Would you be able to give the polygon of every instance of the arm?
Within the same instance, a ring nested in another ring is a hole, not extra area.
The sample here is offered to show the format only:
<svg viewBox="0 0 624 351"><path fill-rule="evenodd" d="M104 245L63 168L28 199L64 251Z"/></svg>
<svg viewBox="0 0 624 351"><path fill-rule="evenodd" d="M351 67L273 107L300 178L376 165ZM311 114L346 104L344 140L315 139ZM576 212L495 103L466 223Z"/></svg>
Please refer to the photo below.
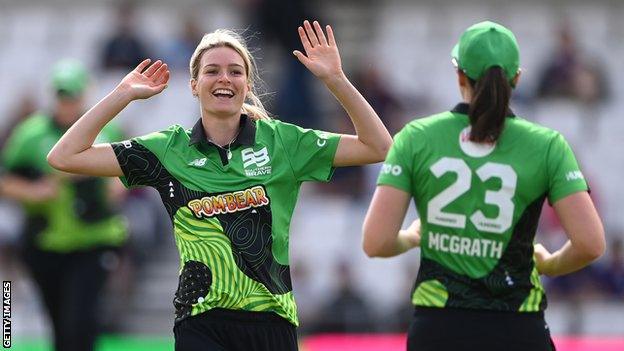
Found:
<svg viewBox="0 0 624 351"><path fill-rule="evenodd" d="M393 187L381 185L377 187L363 225L363 248L366 254L370 257L390 257L398 255L420 245L420 220L414 221L407 230L400 230L409 204L410 196L408 193Z"/></svg>
<svg viewBox="0 0 624 351"><path fill-rule="evenodd" d="M306 54L296 50L293 53L311 72L321 80L338 100L349 115L356 131L357 136L343 135L339 143L333 163L334 166L345 166L366 164L383 161L392 143L392 139L389 133L371 106L351 83L342 70L340 57L331 26L326 26L327 39L319 23L315 20L313 29L309 22L305 20L304 27L297 28Z"/></svg>
<svg viewBox="0 0 624 351"><path fill-rule="evenodd" d="M138 65L133 71L126 75L116 88L81 117L63 136L48 154L48 161L52 167L62 171L73 173L97 176L122 176L123 174L110 144L92 145L95 139L105 125L134 100L148 98L161 92L165 89L169 78L169 72L166 64L156 60L151 66L148 58Z"/></svg>
<svg viewBox="0 0 624 351"><path fill-rule="evenodd" d="M29 203L41 203L53 198L57 195L58 184L54 178L50 177L46 177L36 180L29 180L22 177L9 174L7 174L0 177L0 194L15 201Z"/></svg>
<svg viewBox="0 0 624 351"><path fill-rule="evenodd" d="M578 270L588 265L602 255L605 250L605 239L603 226L591 199L587 192L579 192L568 196L556 202L553 206L560 221L569 239L562 248L551 254L540 244L535 244L535 256L537 269L542 274L553 276L567 274Z"/></svg>

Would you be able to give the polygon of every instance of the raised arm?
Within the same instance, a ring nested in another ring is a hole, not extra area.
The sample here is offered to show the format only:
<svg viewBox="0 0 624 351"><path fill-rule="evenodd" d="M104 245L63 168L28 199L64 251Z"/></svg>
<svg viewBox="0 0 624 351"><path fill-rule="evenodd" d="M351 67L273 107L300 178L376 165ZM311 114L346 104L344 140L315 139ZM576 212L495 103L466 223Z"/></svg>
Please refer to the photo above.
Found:
<svg viewBox="0 0 624 351"><path fill-rule="evenodd" d="M603 226L591 199L587 192L578 192L562 199L553 204L556 213L569 239L562 248L551 254L540 244L535 245L535 251L536 265L539 273L551 276L562 275L576 271L586 266L601 256L605 250L605 239Z"/></svg>
<svg viewBox="0 0 624 351"><path fill-rule="evenodd" d="M354 126L357 135L342 135L333 163L334 166L345 166L366 164L383 161L392 143L392 138L374 110L347 78L342 69L340 57L332 29L329 25L326 26L327 38L319 23L314 21L313 26L306 20L303 26L298 28L299 34L305 53L295 50L294 55L317 77L324 83L341 104L348 114Z"/></svg>
<svg viewBox="0 0 624 351"><path fill-rule="evenodd" d="M150 60L146 59L127 75L122 80L117 87L82 116L63 136L52 149L47 157L49 164L59 170L72 173L96 176L122 176L123 174L110 144L104 144L92 145L97 136L105 125L134 100L148 98L161 92L165 89L169 78L169 72L166 64L157 61L150 65Z"/></svg>

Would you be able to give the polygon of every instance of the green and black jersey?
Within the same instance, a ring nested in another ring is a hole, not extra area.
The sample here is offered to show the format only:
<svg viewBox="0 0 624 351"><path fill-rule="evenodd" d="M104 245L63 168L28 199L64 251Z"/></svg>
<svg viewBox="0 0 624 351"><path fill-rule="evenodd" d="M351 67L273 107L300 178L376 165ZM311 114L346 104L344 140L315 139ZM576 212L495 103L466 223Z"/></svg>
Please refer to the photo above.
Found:
<svg viewBox="0 0 624 351"><path fill-rule="evenodd" d="M24 203L26 218L24 231L26 236L26 242L42 250L64 253L104 246L118 246L126 240L127 235L126 224L123 218L114 213L107 198L106 180L102 178L62 175L51 168L47 162L46 156L65 131L50 116L43 114L35 114L16 126L2 152L2 166L7 173L33 180L48 176L58 178L59 183L58 196L43 203ZM96 141L97 143L118 141L123 138L121 131L111 123L102 130Z"/></svg>
<svg viewBox="0 0 624 351"><path fill-rule="evenodd" d="M112 145L124 175L122 181L128 186L151 186L158 190L173 223L175 239L180 255L180 281L174 300L176 311L176 322L216 307L237 310L275 312L297 326L298 322L289 271L288 247L290 222L302 181L328 181L334 171L332 166L340 135L305 129L275 120L253 120L242 114L239 135L227 151L207 139L200 119L191 131L177 125L165 130Z"/></svg>
<svg viewBox="0 0 624 351"><path fill-rule="evenodd" d="M377 184L392 186L413 195L421 221L421 264L412 298L416 306L466 308L506 311L534 312L546 309L546 299L533 259L533 242L541 209L546 198L551 204L572 193L589 190L568 143L559 133L511 115L506 119L504 130L496 144L480 144L469 141L468 104L459 104L454 110L410 122L398 134L382 168Z"/></svg>

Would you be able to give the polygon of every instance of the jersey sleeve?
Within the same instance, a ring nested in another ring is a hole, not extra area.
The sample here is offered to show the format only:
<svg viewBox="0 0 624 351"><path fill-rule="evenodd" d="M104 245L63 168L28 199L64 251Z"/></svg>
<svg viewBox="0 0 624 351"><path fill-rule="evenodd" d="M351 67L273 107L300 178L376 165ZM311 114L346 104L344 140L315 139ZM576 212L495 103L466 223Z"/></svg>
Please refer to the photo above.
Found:
<svg viewBox="0 0 624 351"><path fill-rule="evenodd" d="M159 182L162 177L164 167L161 161L165 157L171 136L171 130L157 132L119 142L110 143L124 175L120 179L125 186L129 188L141 186L150 186L155 187Z"/></svg>
<svg viewBox="0 0 624 351"><path fill-rule="evenodd" d="M30 157L29 154L28 139L20 129L16 129L6 142L2 151L2 167L9 173L19 167L26 166Z"/></svg>
<svg viewBox="0 0 624 351"><path fill-rule="evenodd" d="M379 185L388 185L412 194L413 192L412 186L413 182L412 177L415 171L412 167L413 161L418 151L414 142L417 141L412 132L413 128L408 125L395 135L393 143L381 168L377 183Z"/></svg>
<svg viewBox="0 0 624 351"><path fill-rule="evenodd" d="M276 130L280 138L296 178L299 181L329 181L333 173L333 162L340 138L339 134L332 133L316 130L306 129L290 124L277 121Z"/></svg>
<svg viewBox="0 0 624 351"><path fill-rule="evenodd" d="M16 126L3 148L1 158L2 166L5 172L29 178L36 178L45 172L50 170L50 167L45 159L46 154L53 145L56 140L49 141L50 145L49 149L32 146L46 141L42 141L43 138L41 134L37 132L36 124L41 122L35 118L30 118Z"/></svg>
<svg viewBox="0 0 624 351"><path fill-rule="evenodd" d="M551 204L571 194L582 191L587 191L588 187L587 183L579 167L573 152L564 137L557 133L551 142L547 156L548 185L549 183L548 199Z"/></svg>

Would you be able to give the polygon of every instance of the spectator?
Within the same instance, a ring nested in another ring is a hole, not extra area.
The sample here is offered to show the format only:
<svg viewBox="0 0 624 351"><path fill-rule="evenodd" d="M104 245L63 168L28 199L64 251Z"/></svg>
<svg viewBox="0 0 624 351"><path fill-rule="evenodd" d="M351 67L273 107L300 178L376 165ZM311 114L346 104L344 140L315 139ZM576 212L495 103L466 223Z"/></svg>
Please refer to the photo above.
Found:
<svg viewBox="0 0 624 351"><path fill-rule="evenodd" d="M601 290L608 296L620 300L624 298L624 250L622 236L613 239L610 247L608 259L604 263L600 263L596 265L595 269Z"/></svg>
<svg viewBox="0 0 624 351"><path fill-rule="evenodd" d="M196 18L189 14L183 20L179 33L171 40L165 44L162 50L162 56L164 61L168 62L169 68L177 70L188 70L188 65L195 48L202 38L204 33Z"/></svg>
<svg viewBox="0 0 624 351"><path fill-rule="evenodd" d="M553 59L545 65L540 77L537 92L537 98L565 98L590 104L602 101L608 97L608 87L605 76L601 69L602 65L584 56L578 48L575 37L569 24L565 23L558 29L557 47L552 55L548 55Z"/></svg>
<svg viewBox="0 0 624 351"><path fill-rule="evenodd" d="M117 26L116 31L113 36L106 40L102 50L101 63L103 68L107 70L116 69L124 69L122 70L132 69L145 58L149 56L145 45L142 40L136 32L134 27L136 22L135 13L135 4L132 2L121 2L117 11Z"/></svg>
<svg viewBox="0 0 624 351"><path fill-rule="evenodd" d="M337 291L334 294L320 311L317 325L315 329L316 332L330 332L343 333L366 332L373 331L372 314L364 297L359 293L355 287L355 280L350 266L350 262L344 261L339 263L336 269L336 275L338 283Z"/></svg>
<svg viewBox="0 0 624 351"><path fill-rule="evenodd" d="M238 0L244 5L252 31L259 34L257 43L252 42L251 46L268 46L264 42L274 43L283 61L273 63L279 65L281 73L277 78L277 87L274 100L269 102L268 109L273 111L277 117L287 117L289 122L308 128L326 128L318 118L319 113L312 95L312 76L296 60L292 60L292 50L301 46L298 35L291 29L297 27L306 18L320 18L311 12L304 0L292 0L288 1L276 0Z"/></svg>

